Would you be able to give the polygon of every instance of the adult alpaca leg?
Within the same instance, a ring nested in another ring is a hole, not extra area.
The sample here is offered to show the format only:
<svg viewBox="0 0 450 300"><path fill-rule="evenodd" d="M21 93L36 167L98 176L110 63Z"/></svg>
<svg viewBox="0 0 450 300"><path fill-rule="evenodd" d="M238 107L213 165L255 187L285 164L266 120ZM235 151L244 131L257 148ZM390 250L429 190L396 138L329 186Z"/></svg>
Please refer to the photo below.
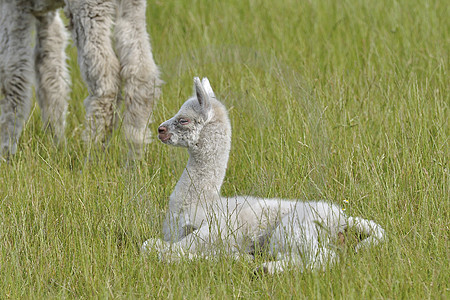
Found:
<svg viewBox="0 0 450 300"><path fill-rule="evenodd" d="M88 142L100 143L105 141L107 135L113 129L115 121L115 110L120 91L119 62L112 47L111 34L111 29L116 8L115 1L99 0L87 0L83 1L66 1L66 13L70 21L70 26L78 51L78 61L83 78L88 86L89 95L84 101L86 112L86 128L83 135L83 139Z"/></svg>
<svg viewBox="0 0 450 300"><path fill-rule="evenodd" d="M116 49L120 60L121 68L121 76L124 81L125 110L123 118L123 128L125 136L135 157L139 158L142 154L143 146L151 142L151 133L148 126L151 120L152 111L155 100L160 94L160 86L162 82L159 78L159 71L154 61L148 34L146 30L146 0L121 0L119 7L119 13L115 27Z"/></svg>
<svg viewBox="0 0 450 300"><path fill-rule="evenodd" d="M68 105L67 101L69 90L69 86L70 78L67 70L65 50L67 43L67 34L58 12L54 11L38 17L36 37L35 56L35 65L37 98L41 111L44 128L49 130L53 136L56 144L64 140L65 119Z"/></svg>
<svg viewBox="0 0 450 300"><path fill-rule="evenodd" d="M0 118L0 156L8 157L16 152L17 148L17 143L23 128L25 121L29 114L31 103L31 89L33 74L33 67L31 43L31 32L34 25L34 17L29 13L23 11L17 2L13 1L0 1L0 88L4 98L0 100L1 115Z"/></svg>

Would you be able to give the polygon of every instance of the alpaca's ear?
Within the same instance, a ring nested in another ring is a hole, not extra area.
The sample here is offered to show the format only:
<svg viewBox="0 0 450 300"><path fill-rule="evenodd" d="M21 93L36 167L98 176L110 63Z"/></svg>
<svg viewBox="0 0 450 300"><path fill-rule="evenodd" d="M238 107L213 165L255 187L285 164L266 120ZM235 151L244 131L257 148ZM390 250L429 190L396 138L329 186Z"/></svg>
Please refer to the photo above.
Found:
<svg viewBox="0 0 450 300"><path fill-rule="evenodd" d="M210 109L210 105L209 96L207 92L205 90L199 78L198 77L194 77L194 86L197 99L201 107L205 112L209 110Z"/></svg>
<svg viewBox="0 0 450 300"><path fill-rule="evenodd" d="M215 98L215 95L213 90L208 79L209 78L204 77L203 79L202 77L202 85L209 97L214 98Z"/></svg>

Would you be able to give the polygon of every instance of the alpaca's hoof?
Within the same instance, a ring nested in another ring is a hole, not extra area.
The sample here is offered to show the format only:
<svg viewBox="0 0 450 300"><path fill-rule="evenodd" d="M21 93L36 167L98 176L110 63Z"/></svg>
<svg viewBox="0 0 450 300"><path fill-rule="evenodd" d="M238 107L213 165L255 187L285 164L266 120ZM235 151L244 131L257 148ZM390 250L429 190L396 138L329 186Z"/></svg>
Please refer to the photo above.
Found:
<svg viewBox="0 0 450 300"><path fill-rule="evenodd" d="M260 278L269 274L270 274L268 267L264 265L261 266L256 268L253 272L253 278Z"/></svg>
<svg viewBox="0 0 450 300"><path fill-rule="evenodd" d="M160 251L163 247L163 241L162 241L159 239L158 239L151 238L146 241L145 241L141 247L141 253L146 254L153 250L160 252Z"/></svg>

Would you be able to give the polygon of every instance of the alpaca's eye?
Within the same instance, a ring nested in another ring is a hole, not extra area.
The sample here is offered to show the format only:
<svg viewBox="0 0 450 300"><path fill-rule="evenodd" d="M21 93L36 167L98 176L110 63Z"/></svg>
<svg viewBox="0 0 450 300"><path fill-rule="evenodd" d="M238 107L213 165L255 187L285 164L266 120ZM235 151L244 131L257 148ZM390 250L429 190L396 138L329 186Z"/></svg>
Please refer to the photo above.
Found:
<svg viewBox="0 0 450 300"><path fill-rule="evenodd" d="M179 118L179 123L182 125L187 125L190 121L191 120L181 118L180 120Z"/></svg>

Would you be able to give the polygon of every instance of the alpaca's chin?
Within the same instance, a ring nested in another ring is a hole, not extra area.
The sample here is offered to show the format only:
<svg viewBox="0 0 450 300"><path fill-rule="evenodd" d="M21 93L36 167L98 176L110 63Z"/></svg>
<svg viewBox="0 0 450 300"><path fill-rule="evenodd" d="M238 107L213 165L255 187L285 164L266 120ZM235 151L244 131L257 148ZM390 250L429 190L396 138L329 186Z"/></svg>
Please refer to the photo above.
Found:
<svg viewBox="0 0 450 300"><path fill-rule="evenodd" d="M173 134L159 134L158 138L159 138L160 141L166 144L170 143L172 135Z"/></svg>

